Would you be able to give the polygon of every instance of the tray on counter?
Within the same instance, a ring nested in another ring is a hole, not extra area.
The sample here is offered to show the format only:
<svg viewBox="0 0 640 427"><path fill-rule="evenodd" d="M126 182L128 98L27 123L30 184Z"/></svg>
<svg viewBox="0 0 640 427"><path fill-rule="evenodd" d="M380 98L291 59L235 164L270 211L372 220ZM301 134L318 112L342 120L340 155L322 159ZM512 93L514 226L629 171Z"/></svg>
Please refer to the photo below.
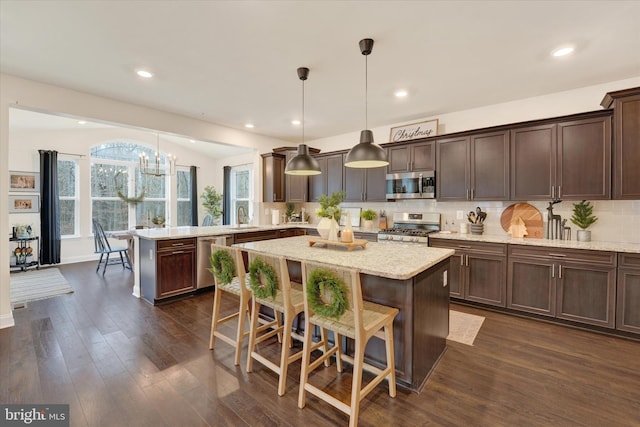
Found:
<svg viewBox="0 0 640 427"><path fill-rule="evenodd" d="M314 237L309 237L309 246L313 247L316 243L320 243L326 245L326 247L332 246L335 247L341 247L345 248L349 251L352 251L355 247L360 247L364 250L368 241L363 239L354 239L353 242L348 243L339 241L328 240Z"/></svg>

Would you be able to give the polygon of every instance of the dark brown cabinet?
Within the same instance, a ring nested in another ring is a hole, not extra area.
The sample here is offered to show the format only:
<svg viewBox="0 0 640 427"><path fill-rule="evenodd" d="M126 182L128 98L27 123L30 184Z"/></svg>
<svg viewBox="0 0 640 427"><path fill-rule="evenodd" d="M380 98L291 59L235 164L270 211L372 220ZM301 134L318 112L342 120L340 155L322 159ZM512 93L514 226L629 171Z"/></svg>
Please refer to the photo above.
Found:
<svg viewBox="0 0 640 427"><path fill-rule="evenodd" d="M140 266L140 280L143 299L154 304L163 299L187 293L196 290L196 238L191 238L180 239L154 240L140 239L140 251L141 255Z"/></svg>
<svg viewBox="0 0 640 427"><path fill-rule="evenodd" d="M439 139L437 149L437 199L441 201L466 200L509 200L509 133L505 131L500 131L452 138Z"/></svg>
<svg viewBox="0 0 640 427"><path fill-rule="evenodd" d="M435 169L435 141L429 141L427 142L418 142L394 145L395 146L387 146L389 164L387 167L387 173L417 172L424 171L431 171Z"/></svg>
<svg viewBox="0 0 640 427"><path fill-rule="evenodd" d="M285 202L285 178L284 171L286 164L286 158L284 155L275 153L269 153L265 154L262 154L263 162L263 202Z"/></svg>
<svg viewBox="0 0 640 427"><path fill-rule="evenodd" d="M616 254L612 252L550 248L535 248L518 245L510 245L507 292L507 307L515 309L577 322L609 328L613 328L615 323L616 261Z"/></svg>
<svg viewBox="0 0 640 427"><path fill-rule="evenodd" d="M640 254L630 253L618 253L618 259L617 294L617 313L616 328L619 330L640 334Z"/></svg>
<svg viewBox="0 0 640 427"><path fill-rule="evenodd" d="M640 199L640 154L640 87L608 93L604 98L601 105L606 108L613 108L614 132L613 177L613 199Z"/></svg>
<svg viewBox="0 0 640 427"><path fill-rule="evenodd" d="M301 175L285 175L286 202L306 202L308 199L309 177ZM286 151L286 162L288 163L291 159L297 155L297 151Z"/></svg>
<svg viewBox="0 0 640 427"><path fill-rule="evenodd" d="M507 245L494 243L484 243L439 239L429 239L430 246L435 247L453 249L457 252L450 259L449 281L450 295L458 298L490 305L504 307L506 295L506 279Z"/></svg>
<svg viewBox="0 0 640 427"><path fill-rule="evenodd" d="M309 176L309 201L317 202L319 196L324 194L329 195L333 193L342 191L343 185L343 157L342 153L336 153L332 154L315 156L320 164L322 173L318 175Z"/></svg>
<svg viewBox="0 0 640 427"><path fill-rule="evenodd" d="M511 130L511 200L529 200L566 199L571 200L594 199L610 199L611 153L611 122L610 113L606 112L586 118L520 128Z"/></svg>
<svg viewBox="0 0 640 427"><path fill-rule="evenodd" d="M346 194L344 201L349 202L372 201L386 201L386 168L382 167L366 169L343 167L344 179L343 188Z"/></svg>

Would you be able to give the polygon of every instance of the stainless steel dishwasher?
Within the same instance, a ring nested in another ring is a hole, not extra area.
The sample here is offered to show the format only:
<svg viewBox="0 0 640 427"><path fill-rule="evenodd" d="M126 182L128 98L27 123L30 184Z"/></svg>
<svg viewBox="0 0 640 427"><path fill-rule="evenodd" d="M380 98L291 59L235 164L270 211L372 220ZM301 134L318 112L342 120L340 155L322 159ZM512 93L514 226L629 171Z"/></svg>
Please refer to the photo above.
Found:
<svg viewBox="0 0 640 427"><path fill-rule="evenodd" d="M214 279L212 274L209 270L211 267L210 263L211 249L211 244L214 243L220 245L229 246L233 244L233 235L225 235L221 236L198 237L197 241L197 288L203 288L215 285L214 284Z"/></svg>

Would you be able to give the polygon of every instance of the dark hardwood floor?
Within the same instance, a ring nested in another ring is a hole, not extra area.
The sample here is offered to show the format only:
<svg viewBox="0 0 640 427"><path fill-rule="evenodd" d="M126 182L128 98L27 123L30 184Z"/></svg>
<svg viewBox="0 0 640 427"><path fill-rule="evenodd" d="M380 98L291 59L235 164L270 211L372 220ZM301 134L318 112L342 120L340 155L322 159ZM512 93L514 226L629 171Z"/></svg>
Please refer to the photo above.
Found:
<svg viewBox="0 0 640 427"><path fill-rule="evenodd" d="M214 352L208 349L212 292L155 307L131 296L132 274L112 265L104 276L95 273L94 262L59 266L76 293L27 304L26 308L14 311L16 327L0 330L0 403L69 403L72 426L112 426L323 426L346 425L348 417L310 395L305 409L297 409L299 362L290 369L286 395L277 397L277 375L256 363L252 374L244 372L245 351L242 366L233 366L233 348L220 341ZM452 343L422 392L418 394L399 389L396 399L389 398L385 385L378 386L361 405L361 426L420 426L424 425L477 426L640 426L640 343L463 306L454 306L457 310L487 316L474 346ZM349 372L337 376L333 365L313 376L315 382L329 385L346 397L350 383ZM229 311L231 304L222 307Z"/></svg>

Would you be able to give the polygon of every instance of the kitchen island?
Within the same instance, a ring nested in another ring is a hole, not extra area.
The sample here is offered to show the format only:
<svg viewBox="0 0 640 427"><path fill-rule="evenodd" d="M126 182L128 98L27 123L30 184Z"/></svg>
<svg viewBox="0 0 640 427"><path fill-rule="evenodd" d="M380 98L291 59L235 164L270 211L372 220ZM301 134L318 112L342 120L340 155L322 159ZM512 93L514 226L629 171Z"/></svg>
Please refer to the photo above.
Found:
<svg viewBox="0 0 640 427"><path fill-rule="evenodd" d="M302 282L300 263L304 261L312 261L360 270L363 295L365 300L398 308L400 312L394 322L394 337L397 384L414 391L419 391L445 351L449 325L449 291L447 279L450 257L455 252L447 249L430 248L425 245L375 242L369 242L364 249L348 251L341 247L318 245L311 247L307 236L294 237L237 244L243 250L287 257L291 280ZM365 358L367 362L382 367L385 360L384 344L378 340L371 340L366 347ZM353 352L352 344L347 342L347 352Z"/></svg>

